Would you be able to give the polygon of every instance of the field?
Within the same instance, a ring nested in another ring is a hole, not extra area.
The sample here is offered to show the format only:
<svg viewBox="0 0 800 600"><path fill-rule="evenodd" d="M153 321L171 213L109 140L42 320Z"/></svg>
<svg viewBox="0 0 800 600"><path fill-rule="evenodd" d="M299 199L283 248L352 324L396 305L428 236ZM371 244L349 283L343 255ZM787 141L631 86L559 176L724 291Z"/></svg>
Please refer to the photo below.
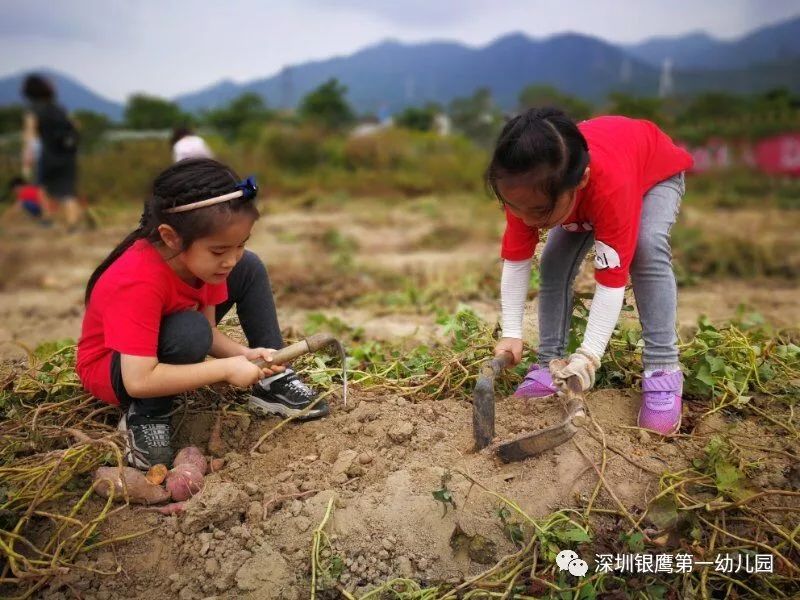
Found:
<svg viewBox="0 0 800 600"><path fill-rule="evenodd" d="M135 506L109 505L91 493L91 473L99 464L116 464L115 409L101 406L82 392L72 369L82 313L83 288L92 269L139 218L132 208L96 207L100 228L74 235L24 224L6 228L0 241L0 416L0 597L107 598L356 598L789 598L800 594L800 473L797 398L800 393L800 212L752 198L734 207L721 205L708 195L689 197L673 236L679 281L679 327L688 390L681 434L666 439L636 428L640 346L632 294L595 389L586 398L593 422L558 449L521 463L503 464L489 452L473 451L470 396L481 360L490 356L498 313L500 211L495 203L477 194L363 197L323 194L269 198L248 246L267 263L282 325L289 340L318 331L331 331L347 345L351 388L346 407L342 401L338 358L322 354L302 360L304 375L329 394L331 417L302 425L252 417L240 405L241 393L221 385L187 395L174 416L178 446L193 444L205 449L215 417L222 415L225 464L181 517L165 516ZM499 381L498 437L551 425L561 413L558 400L522 401L508 397L521 374L519 368ZM597 554L682 553L710 563L681 574L596 572ZM727 553L736 556L771 555L773 572L750 573L715 570L714 559ZM569 547L591 565L585 578L558 571L554 555ZM526 317L527 352L537 336L535 278ZM589 264L577 280L580 293L592 290ZM585 323L585 306L576 306L575 332ZM237 318L231 314L224 327L238 336ZM67 428L78 429L95 441L77 440Z"/></svg>

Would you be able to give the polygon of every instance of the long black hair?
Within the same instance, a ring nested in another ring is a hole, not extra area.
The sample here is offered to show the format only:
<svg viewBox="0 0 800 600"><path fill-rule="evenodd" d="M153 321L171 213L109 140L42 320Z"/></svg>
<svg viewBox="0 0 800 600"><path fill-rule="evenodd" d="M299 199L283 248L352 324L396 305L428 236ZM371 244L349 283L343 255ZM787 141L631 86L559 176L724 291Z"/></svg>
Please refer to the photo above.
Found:
<svg viewBox="0 0 800 600"><path fill-rule="evenodd" d="M550 107L531 109L509 120L501 131L485 176L486 185L496 198L503 200L498 188L498 180L523 176L530 179L531 185L543 192L548 199L552 210L561 194L578 186L589 161L588 144L576 124L559 109Z"/></svg>
<svg viewBox="0 0 800 600"><path fill-rule="evenodd" d="M88 304L93 288L102 274L131 246L139 239L145 239L153 243L162 242L158 228L162 223L171 226L181 238L184 250L190 247L195 240L211 235L229 223L232 214L244 214L256 219L259 215L253 200L243 197L205 207L178 213L167 213L167 209L236 191L240 178L232 169L212 159L200 158L179 161L162 172L154 180L150 197L146 200L138 228L131 232L94 271L87 284L84 303Z"/></svg>

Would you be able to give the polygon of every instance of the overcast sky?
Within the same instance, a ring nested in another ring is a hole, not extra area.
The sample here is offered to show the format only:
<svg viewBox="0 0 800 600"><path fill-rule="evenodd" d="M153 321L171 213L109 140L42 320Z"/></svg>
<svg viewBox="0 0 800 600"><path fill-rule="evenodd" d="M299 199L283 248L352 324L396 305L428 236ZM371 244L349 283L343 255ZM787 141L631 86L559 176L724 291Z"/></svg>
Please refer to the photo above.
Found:
<svg viewBox="0 0 800 600"><path fill-rule="evenodd" d="M195 90L222 79L244 81L273 74L286 65L348 53L389 38L407 42L450 39L479 47L506 33L521 31L536 38L566 31L582 32L614 42L636 42L653 36L676 35L702 29L719 38L735 38L761 26L800 14L799 0L460 0L341 0L0 0L0 76L42 66L65 72L110 99L122 101L131 93L142 91L167 96Z"/></svg>

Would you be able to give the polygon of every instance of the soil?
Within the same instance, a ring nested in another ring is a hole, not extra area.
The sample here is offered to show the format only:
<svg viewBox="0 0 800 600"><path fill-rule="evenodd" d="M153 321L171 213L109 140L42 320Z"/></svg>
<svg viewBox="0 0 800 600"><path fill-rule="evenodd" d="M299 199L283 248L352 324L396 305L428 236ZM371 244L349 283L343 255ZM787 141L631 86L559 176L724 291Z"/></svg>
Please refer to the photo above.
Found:
<svg viewBox="0 0 800 600"><path fill-rule="evenodd" d="M225 467L207 477L203 491L188 503L185 515L169 517L134 507L115 514L101 526L101 540L148 530L144 536L87 553L75 567L40 594L46 599L179 598L183 600L219 598L294 599L308 595L311 539L332 498L334 513L326 528L331 546L322 553L336 553L343 560L342 586L359 592L393 577L412 577L422 581L460 581L514 550L496 513L501 503L458 473L463 472L496 493L513 500L532 518L585 504L598 482L594 467L600 464L602 445L583 430L569 443L525 462L504 464L489 450L473 451L470 403L453 398L417 399L353 388L347 406L334 396L331 416L318 421L281 427L251 455L252 444L280 421L253 417L240 406L230 406L224 417ZM419 216L391 211L384 216L337 213L319 216L293 211L258 222L249 247L267 259L284 328L302 332L310 312L321 312L363 329L365 339L408 338L420 343L442 335L432 316L375 304L359 304L359 298L382 290L394 270L423 284L452 282L466 274L496 271L496 240L482 234L445 249L415 249L415 242L430 234L433 226ZM83 287L92 269L126 232L125 227L111 227L78 235L19 230L0 241L4 275L0 290L0 358L15 358L40 341L79 336ZM684 469L718 431L744 441L776 436L769 423L735 419L722 413L701 416L708 407L687 406L683 431L692 434L666 440L634 429L639 399L634 390L596 390L587 396L588 408L606 435L608 446L606 480L630 511L642 510L658 489L658 473ZM775 325L796 326L800 321L797 282L776 281L750 282L710 282L680 291L680 324L690 327L701 313L720 320L734 316L740 303L754 307ZM498 439L551 425L561 417L558 399L531 401L508 398L497 400ZM197 445L204 450L217 409L210 400L189 405L175 416L176 446ZM795 477L788 457L750 449L750 458L759 463L758 487L789 487ZM307 232L327 229L356 241L349 268L336 270L313 257L348 253ZM477 553L451 547L450 538L456 529L488 540ZM489 296L470 299L469 305L487 319L497 318L496 300ZM439 503L432 494L444 485L452 492L456 507ZM611 496L601 490L598 506L616 508ZM535 335L535 297L528 312L529 330Z"/></svg>

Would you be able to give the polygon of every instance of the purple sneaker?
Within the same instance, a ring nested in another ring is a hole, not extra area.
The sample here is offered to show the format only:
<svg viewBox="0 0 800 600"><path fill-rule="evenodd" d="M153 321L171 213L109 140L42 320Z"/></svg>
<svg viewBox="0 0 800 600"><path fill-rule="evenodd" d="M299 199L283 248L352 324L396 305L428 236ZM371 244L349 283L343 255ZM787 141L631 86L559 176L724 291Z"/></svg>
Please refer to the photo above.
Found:
<svg viewBox="0 0 800 600"><path fill-rule="evenodd" d="M679 430L681 419L683 375L681 371L668 372L656 371L652 376L643 378L643 387L642 402L638 417L638 426L644 428L655 431L663 435L670 435L675 433Z"/></svg>
<svg viewBox="0 0 800 600"><path fill-rule="evenodd" d="M556 394L558 390L554 385L549 368L533 363L530 367L522 383L519 385L514 394L515 397L530 398L544 398Z"/></svg>

